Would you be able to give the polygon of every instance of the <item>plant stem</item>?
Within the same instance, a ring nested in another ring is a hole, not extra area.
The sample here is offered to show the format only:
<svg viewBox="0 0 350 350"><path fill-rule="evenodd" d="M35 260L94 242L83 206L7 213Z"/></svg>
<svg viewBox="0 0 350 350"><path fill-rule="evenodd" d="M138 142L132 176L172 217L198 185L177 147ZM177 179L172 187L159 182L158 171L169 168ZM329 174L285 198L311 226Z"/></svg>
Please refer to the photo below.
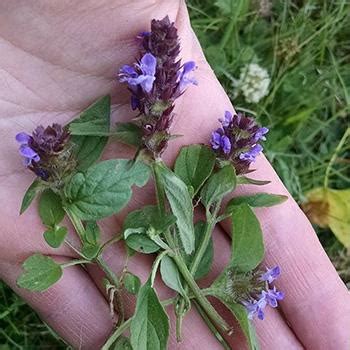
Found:
<svg viewBox="0 0 350 350"><path fill-rule="evenodd" d="M76 265L81 264L91 263L91 261L90 260L82 259L78 259L59 265L63 268L66 268L67 267Z"/></svg>
<svg viewBox="0 0 350 350"><path fill-rule="evenodd" d="M202 240L198 250L197 250L190 266L190 273L194 276L203 257L209 244L213 229L217 221L216 218L216 214L217 210L215 210L215 215L211 217L207 214L207 219L209 219L206 224L203 240ZM182 320L185 314L184 312L185 304L185 300L181 299L180 303L177 310L176 327L176 335L178 340L181 340L181 335L182 331L181 330ZM185 286L185 292L188 292L188 285ZM209 328L211 326L208 324Z"/></svg>
<svg viewBox="0 0 350 350"><path fill-rule="evenodd" d="M198 303L203 309L211 320L217 324L223 331L228 332L230 331L230 328L225 320L220 316L212 305L202 293L201 290L195 281L192 275L188 269L181 256L176 254L173 258L176 264L184 279L188 285L192 292L195 298Z"/></svg>
<svg viewBox="0 0 350 350"><path fill-rule="evenodd" d="M330 160L326 169L324 183L324 188L328 188L330 172L333 165L346 140L347 138L350 134L350 127L348 127L338 144Z"/></svg>
<svg viewBox="0 0 350 350"><path fill-rule="evenodd" d="M206 313L210 319L226 332L230 332L230 328L224 319L220 316L212 305L202 293L199 287L195 281L192 274L188 269L186 264L183 259L183 258L179 252L175 252L176 249L173 238L168 229L164 234L168 244L174 251L173 259L189 288L193 294L196 300ZM152 167L156 190L157 199L159 211L161 215L165 215L165 199L164 190L162 186L161 182L157 173L156 163L153 163ZM205 250L205 248L203 253L204 254ZM210 234L209 237L210 240Z"/></svg>
<svg viewBox="0 0 350 350"><path fill-rule="evenodd" d="M128 329L131 323L132 319L133 318L130 318L127 320L118 327L116 329L110 337L106 342L101 349L102 350L106 350L110 349L114 342Z"/></svg>
<svg viewBox="0 0 350 350"><path fill-rule="evenodd" d="M213 334L223 347L226 350L231 350L231 348L214 324L211 321L202 309L199 304L194 301L194 303L198 312L205 321L208 326L212 332Z"/></svg>
<svg viewBox="0 0 350 350"><path fill-rule="evenodd" d="M132 321L132 317L131 317L120 325L118 328L116 328L114 332L111 336L106 342L101 349L102 350L108 350L113 344L130 326ZM167 306L171 304L175 301L175 298L172 298L161 301L161 303L163 306Z"/></svg>
<svg viewBox="0 0 350 350"><path fill-rule="evenodd" d="M124 321L124 310L122 302L119 294L120 284L118 279L114 272L112 271L100 253L93 261L93 262L97 263L99 267L103 270L105 274L110 281L117 289L116 296L116 309L118 316L118 324ZM65 209L65 210L75 229L82 242L84 241L85 229L82 222L71 210Z"/></svg>

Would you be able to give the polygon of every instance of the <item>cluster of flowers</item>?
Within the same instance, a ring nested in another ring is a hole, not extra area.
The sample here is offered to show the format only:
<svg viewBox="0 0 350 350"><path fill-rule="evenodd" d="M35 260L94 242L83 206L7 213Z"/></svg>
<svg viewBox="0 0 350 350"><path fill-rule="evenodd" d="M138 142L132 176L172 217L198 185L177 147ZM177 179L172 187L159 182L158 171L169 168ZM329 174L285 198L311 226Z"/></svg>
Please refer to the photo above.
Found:
<svg viewBox="0 0 350 350"><path fill-rule="evenodd" d="M144 146L148 149L156 156L161 154L165 149L170 138L169 130L173 119L174 100L181 96L189 85L198 83L192 75L192 73L196 68L195 62L191 61L181 64L181 60L177 58L180 51L180 45L176 27L167 16L161 20L152 20L150 32L141 32L138 37L141 41L141 56L137 63L133 65L124 65L119 72L119 81L127 84L131 94L131 108L139 110L138 124L142 128L143 140Z"/></svg>
<svg viewBox="0 0 350 350"><path fill-rule="evenodd" d="M48 181L60 173L62 173L62 169L64 169L70 154L67 155L66 149L70 136L69 131L58 124L54 123L53 125L45 128L42 126L38 126L31 135L24 132L21 132L16 135L16 139L20 146L19 151L24 160L24 165L34 172L39 177L44 181Z"/></svg>
<svg viewBox="0 0 350 350"><path fill-rule="evenodd" d="M241 92L248 103L257 103L264 97L268 94L270 82L271 80L267 71L267 70L255 63L250 63L242 68L239 79L233 81L233 85L237 90L237 92Z"/></svg>
<svg viewBox="0 0 350 350"><path fill-rule="evenodd" d="M269 269L259 277L258 281L263 283L265 288L260 291L260 293L257 293L256 296L251 297L247 300L243 300L242 303L246 308L248 312L248 319L253 319L256 315L260 320L264 320L264 311L265 307L269 305L274 308L278 307L278 301L283 300L284 296L283 292L277 290L274 285L271 290L270 284L279 277L280 273L280 267L276 265L276 267Z"/></svg>
<svg viewBox="0 0 350 350"><path fill-rule="evenodd" d="M231 160L238 174L242 174L247 172L251 163L255 161L257 155L261 153L263 148L258 142L266 140L265 135L269 130L265 127L260 127L253 118L244 115L240 113L233 115L228 111L226 111L223 119L219 119L222 126L212 133L211 142L212 147L220 158L224 159Z"/></svg>

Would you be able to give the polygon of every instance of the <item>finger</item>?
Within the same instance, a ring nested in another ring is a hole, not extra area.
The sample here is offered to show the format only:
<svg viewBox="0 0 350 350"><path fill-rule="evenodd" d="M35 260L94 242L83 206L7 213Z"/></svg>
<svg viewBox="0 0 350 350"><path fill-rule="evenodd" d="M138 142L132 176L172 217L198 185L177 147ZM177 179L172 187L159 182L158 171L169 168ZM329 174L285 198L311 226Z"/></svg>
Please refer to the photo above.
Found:
<svg viewBox="0 0 350 350"><path fill-rule="evenodd" d="M65 269L62 279L47 291L42 293L36 292L31 292L17 287L15 280L15 276L19 276L23 269L17 264L0 262L1 277L13 290L27 301L29 305L37 311L40 317L64 339L76 349L88 350L93 349L99 349L110 332L112 328L112 320L109 314L108 306L105 299L86 272L81 267L73 266Z"/></svg>

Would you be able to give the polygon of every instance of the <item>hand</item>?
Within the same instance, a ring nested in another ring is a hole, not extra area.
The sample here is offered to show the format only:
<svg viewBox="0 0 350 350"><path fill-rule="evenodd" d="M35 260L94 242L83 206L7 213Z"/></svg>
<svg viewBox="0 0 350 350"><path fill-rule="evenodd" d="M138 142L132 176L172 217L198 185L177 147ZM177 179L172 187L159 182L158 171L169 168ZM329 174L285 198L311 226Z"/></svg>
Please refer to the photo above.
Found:
<svg viewBox="0 0 350 350"><path fill-rule="evenodd" d="M92 1L5 1L0 2L0 73L1 153L0 172L1 180L0 201L2 210L0 272L0 277L28 302L58 333L76 348L97 349L104 341L113 328L108 306L101 286L101 270L73 266L66 270L60 282L44 293L30 293L16 287L16 279L20 273L22 260L38 251L63 261L76 256L68 246L55 251L46 245L42 236L43 229L33 205L22 217L18 215L20 202L26 189L34 178L22 165L13 136L20 131L30 131L40 124L47 125L53 122L65 123L100 96L111 92L114 104L118 105L113 116L114 120L127 120L133 115L129 107L129 97L126 89L115 81L116 72L122 64L133 62L138 51L134 39L137 33L148 28L151 18L163 18L167 13L178 27L182 45L181 55L184 61L194 59L200 68L195 72L200 86L190 88L177 102L173 133L186 135L172 141L166 155L168 161L172 161L182 143L208 142L211 131L215 129L225 109L232 109L229 100L206 62L195 36L191 30L185 6L182 1ZM267 252L265 261L268 266L281 265L282 275L276 285L287 294L279 309L269 309L264 321L255 321L262 349L349 349L350 299L349 294L322 248L310 224L291 197L287 202L277 207L257 210L263 228ZM222 348L193 309L184 320L184 342L177 345L173 333L170 342L170 349L218 349ZM230 226L226 223L215 232L215 257L214 270L208 280L213 279L222 269L230 254ZM261 156L257 161L254 177L273 181L262 190L274 193L287 193L285 188L265 158ZM115 244L105 256L115 271L120 271L124 263L124 249ZM130 260L130 268L146 279L152 262L150 257L136 257ZM152 201L146 189L140 189L129 206L135 208ZM130 156L130 151L113 142L108 148L105 157ZM121 216L104 223L105 236L117 232L123 220ZM238 331L228 339L233 348L244 349L243 336ZM244 185L239 191L243 193L253 192L257 189ZM165 298L170 291L159 289L161 298Z"/></svg>

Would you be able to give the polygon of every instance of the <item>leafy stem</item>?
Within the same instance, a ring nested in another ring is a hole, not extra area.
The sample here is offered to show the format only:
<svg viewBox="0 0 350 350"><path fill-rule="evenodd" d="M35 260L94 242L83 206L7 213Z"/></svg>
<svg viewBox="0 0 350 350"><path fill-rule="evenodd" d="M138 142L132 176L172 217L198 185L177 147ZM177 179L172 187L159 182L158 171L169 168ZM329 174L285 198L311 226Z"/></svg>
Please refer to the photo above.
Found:
<svg viewBox="0 0 350 350"><path fill-rule="evenodd" d="M172 257L185 281L193 294L198 303L203 309L210 319L226 332L230 332L230 328L224 319L220 316L212 305L202 293L194 278L192 274L188 269L186 264L180 252L176 249L175 244L173 238L167 229L164 235L170 247L174 251ZM164 189L161 181L158 175L156 161L152 166L153 173L156 190L157 199L159 211L161 215L165 215L165 198ZM202 255L204 254L205 250L200 249ZM210 240L211 229L208 235ZM216 215L217 209L217 205L215 208L215 213ZM213 223L215 226L215 221L213 218ZM213 217L216 217L214 214Z"/></svg>
<svg viewBox="0 0 350 350"><path fill-rule="evenodd" d="M82 264L87 264L92 262L90 260L82 259L75 259L77 260L73 260L66 263L61 264L60 266L63 268L69 267L72 266Z"/></svg>
<svg viewBox="0 0 350 350"><path fill-rule="evenodd" d="M116 307L118 315L118 324L124 321L124 310L119 293L120 285L118 277L115 274L110 268L106 262L103 258L101 253L103 249L100 249L100 254L98 254L96 258L88 262L95 262L103 271L110 282L115 286L117 291L116 298ZM84 241L85 233L85 229L81 220L77 217L73 211L66 209L65 210L75 229L82 242Z"/></svg>
<svg viewBox="0 0 350 350"><path fill-rule="evenodd" d="M219 206L220 205L216 204L213 215L207 211L207 222L205 228L204 234L203 235L203 239L198 249L195 254L194 258L190 266L190 273L195 276L200 263L206 251L214 228L217 221L216 219ZM182 320L185 314L184 310L185 308L185 300L181 298L181 300L176 313L177 314L176 323L176 335L178 340L181 341L181 330ZM185 286L185 291L188 292L188 285ZM208 324L209 328L211 326Z"/></svg>

